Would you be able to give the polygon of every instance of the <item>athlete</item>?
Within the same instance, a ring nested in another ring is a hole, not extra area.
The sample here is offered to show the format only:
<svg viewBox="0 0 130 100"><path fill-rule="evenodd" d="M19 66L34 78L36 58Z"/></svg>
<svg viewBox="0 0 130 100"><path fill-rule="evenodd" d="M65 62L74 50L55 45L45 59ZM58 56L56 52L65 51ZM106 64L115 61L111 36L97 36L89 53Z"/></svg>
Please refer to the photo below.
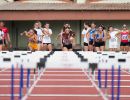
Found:
<svg viewBox="0 0 130 100"><path fill-rule="evenodd" d="M74 47L72 45L74 37L74 32L72 36L72 34L69 27L68 26L62 34L62 41L63 49L61 50L66 51L72 51L72 47Z"/></svg>
<svg viewBox="0 0 130 100"><path fill-rule="evenodd" d="M4 41L3 46L3 50L7 50L9 45L10 48L12 48L11 40L10 37L9 32L7 27L5 27L5 24L2 20L0 23L0 28L4 33L4 38L3 36Z"/></svg>
<svg viewBox="0 0 130 100"><path fill-rule="evenodd" d="M88 48L89 46L89 51L93 51L94 49L94 35L96 32L96 24L95 23L91 23L91 29L88 34L90 35L88 35L89 37L89 45Z"/></svg>
<svg viewBox="0 0 130 100"><path fill-rule="evenodd" d="M108 34L107 39L109 39L109 51L117 51L118 47L118 37L117 39L116 34L120 31L116 29L114 29L111 25L108 30Z"/></svg>
<svg viewBox="0 0 130 100"><path fill-rule="evenodd" d="M42 46L43 34L43 30L42 25L40 21L37 21L34 25L34 30L38 31L37 32L38 44L38 50L42 50Z"/></svg>
<svg viewBox="0 0 130 100"><path fill-rule="evenodd" d="M43 35L43 40L42 41L44 50L47 50L52 51L52 47L51 40L52 30L50 28L50 24L48 23L47 22L44 26L43 31L44 37Z"/></svg>
<svg viewBox="0 0 130 100"><path fill-rule="evenodd" d="M84 44L83 42L84 47L84 51L88 51L89 50L88 45L89 47L89 34L88 33L91 29L89 24L85 22L84 24L84 28L82 32L82 36L83 40Z"/></svg>
<svg viewBox="0 0 130 100"><path fill-rule="evenodd" d="M4 42L4 31L3 33L2 29L0 29L0 51L2 51L2 47Z"/></svg>
<svg viewBox="0 0 130 100"><path fill-rule="evenodd" d="M28 46L29 50L34 51L38 50L38 44L37 31L33 29L31 29L27 32L28 31L23 31L25 32L21 33L21 36L24 35L28 37Z"/></svg>
<svg viewBox="0 0 130 100"><path fill-rule="evenodd" d="M106 38L106 34L102 26L99 26L98 31L94 34L95 48L96 51L104 51L105 49L105 44Z"/></svg>
<svg viewBox="0 0 130 100"><path fill-rule="evenodd" d="M116 36L121 40L120 47L121 51L128 51L128 43L129 45L128 41L129 42L128 39L128 38L130 34L129 30L128 30L126 25L124 24L122 28L123 28Z"/></svg>

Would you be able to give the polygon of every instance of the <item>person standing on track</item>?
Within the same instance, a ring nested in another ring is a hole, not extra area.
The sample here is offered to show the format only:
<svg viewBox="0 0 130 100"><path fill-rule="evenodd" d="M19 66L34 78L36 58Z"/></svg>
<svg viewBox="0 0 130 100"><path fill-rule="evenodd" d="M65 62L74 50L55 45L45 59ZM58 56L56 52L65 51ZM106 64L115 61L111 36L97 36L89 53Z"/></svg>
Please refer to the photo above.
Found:
<svg viewBox="0 0 130 100"><path fill-rule="evenodd" d="M4 41L4 31L3 33L2 29L0 29L0 51L2 51L2 49Z"/></svg>
<svg viewBox="0 0 130 100"><path fill-rule="evenodd" d="M107 39L109 39L109 51L117 51L118 47L118 38L116 37L116 33L117 34L119 30L116 29L116 31L111 25L108 29L108 32Z"/></svg>
<svg viewBox="0 0 130 100"><path fill-rule="evenodd" d="M38 50L38 44L37 31L33 29L31 29L27 32L28 31L23 31L25 32L21 33L21 37L22 36L24 35L28 37L28 46L29 50L34 51Z"/></svg>
<svg viewBox="0 0 130 100"><path fill-rule="evenodd" d="M83 40L84 44L83 42L84 47L84 51L88 51L89 50L88 45L89 47L89 32L91 29L89 24L85 22L84 24L84 28L82 32L82 36Z"/></svg>
<svg viewBox="0 0 130 100"><path fill-rule="evenodd" d="M42 46L43 34L43 30L42 25L40 21L37 21L34 25L34 30L38 31L37 32L38 44L38 50L42 50Z"/></svg>
<svg viewBox="0 0 130 100"><path fill-rule="evenodd" d="M98 31L94 34L95 48L96 51L104 51L105 49L105 44L106 38L106 34L104 30L103 26L99 26Z"/></svg>
<svg viewBox="0 0 130 100"><path fill-rule="evenodd" d="M128 38L130 34L129 30L128 30L126 25L124 24L122 28L124 28L117 34L115 35L121 40L120 47L121 51L128 51Z"/></svg>
<svg viewBox="0 0 130 100"><path fill-rule="evenodd" d="M88 48L89 46L89 51L93 51L94 49L94 35L96 32L96 24L95 23L91 23L91 29L88 34L89 34L89 44Z"/></svg>
<svg viewBox="0 0 130 100"><path fill-rule="evenodd" d="M63 28L62 28L60 33L58 34L57 39L61 40L60 41L61 47L61 49L63 49L62 40L62 33L66 31L65 30L66 28L70 28L71 29L71 28L70 24L67 23L63 25ZM71 31L72 31L73 30L71 30Z"/></svg>
<svg viewBox="0 0 130 100"><path fill-rule="evenodd" d="M44 34L42 42L43 44L43 49L46 50L52 51L52 47L51 40L52 30L50 28L50 24L48 23L47 22L44 26L43 30L43 34Z"/></svg>
<svg viewBox="0 0 130 100"><path fill-rule="evenodd" d="M3 50L8 50L8 45L11 49L12 47L11 41L10 37L9 32L7 27L5 27L5 24L2 20L0 23L0 28L4 33L4 38L3 36L4 41L3 46Z"/></svg>
<svg viewBox="0 0 130 100"><path fill-rule="evenodd" d="M62 34L62 41L63 49L61 50L66 51L72 51L73 50L72 47L73 49L73 44L74 36L75 36L73 31L71 34L71 30L68 26L66 29L65 27L65 30Z"/></svg>

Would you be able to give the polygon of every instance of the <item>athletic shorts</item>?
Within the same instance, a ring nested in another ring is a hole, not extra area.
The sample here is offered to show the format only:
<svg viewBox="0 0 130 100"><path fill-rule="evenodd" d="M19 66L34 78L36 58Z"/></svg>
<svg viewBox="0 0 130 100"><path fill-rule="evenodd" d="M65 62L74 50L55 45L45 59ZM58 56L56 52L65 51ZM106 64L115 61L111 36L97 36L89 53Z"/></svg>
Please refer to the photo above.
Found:
<svg viewBox="0 0 130 100"><path fill-rule="evenodd" d="M50 43L43 43L43 45L48 45L52 43Z"/></svg>
<svg viewBox="0 0 130 100"><path fill-rule="evenodd" d="M122 42L121 41L120 46L128 46L130 44L127 42Z"/></svg>
<svg viewBox="0 0 130 100"><path fill-rule="evenodd" d="M37 43L29 43L28 45L31 49L32 47L32 50L38 50L38 46Z"/></svg>
<svg viewBox="0 0 130 100"><path fill-rule="evenodd" d="M72 44L68 44L68 45L63 44L63 47L66 47L68 49L72 49Z"/></svg>
<svg viewBox="0 0 130 100"><path fill-rule="evenodd" d="M130 42L128 42L128 46L130 46Z"/></svg>
<svg viewBox="0 0 130 100"><path fill-rule="evenodd" d="M93 46L98 47L105 46L105 42L95 42L95 45Z"/></svg>
<svg viewBox="0 0 130 100"><path fill-rule="evenodd" d="M87 45L89 44L84 42L84 46L89 46Z"/></svg>
<svg viewBox="0 0 130 100"><path fill-rule="evenodd" d="M38 41L38 44L41 44L42 42L43 41Z"/></svg>
<svg viewBox="0 0 130 100"><path fill-rule="evenodd" d="M89 45L93 45L93 40L91 41L89 41Z"/></svg>
<svg viewBox="0 0 130 100"><path fill-rule="evenodd" d="M3 43L2 39L1 41L0 39L0 45L4 44Z"/></svg>
<svg viewBox="0 0 130 100"><path fill-rule="evenodd" d="M5 47L7 45L6 40L5 38L4 41L3 40Z"/></svg>

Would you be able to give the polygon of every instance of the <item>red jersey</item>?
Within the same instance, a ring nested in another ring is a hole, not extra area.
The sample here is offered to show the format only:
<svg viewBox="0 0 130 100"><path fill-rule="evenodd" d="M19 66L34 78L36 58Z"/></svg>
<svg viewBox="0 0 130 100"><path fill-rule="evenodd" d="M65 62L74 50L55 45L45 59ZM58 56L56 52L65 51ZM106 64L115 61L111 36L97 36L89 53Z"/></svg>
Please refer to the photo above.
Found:
<svg viewBox="0 0 130 100"><path fill-rule="evenodd" d="M2 29L3 33L4 31L4 39L7 39L8 29L9 28L4 27L2 28L1 27L0 29Z"/></svg>
<svg viewBox="0 0 130 100"><path fill-rule="evenodd" d="M128 36L129 32L125 31L127 32L121 32L121 42L128 42Z"/></svg>

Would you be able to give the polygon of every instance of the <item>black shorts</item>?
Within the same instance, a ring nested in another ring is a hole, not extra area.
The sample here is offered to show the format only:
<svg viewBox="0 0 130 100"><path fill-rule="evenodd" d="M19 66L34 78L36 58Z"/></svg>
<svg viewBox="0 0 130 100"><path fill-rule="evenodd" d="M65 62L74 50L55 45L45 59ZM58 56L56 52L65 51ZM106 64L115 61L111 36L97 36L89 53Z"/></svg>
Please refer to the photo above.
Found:
<svg viewBox="0 0 130 100"><path fill-rule="evenodd" d="M89 40L89 45L93 45L93 40L91 40L90 42Z"/></svg>
<svg viewBox="0 0 130 100"><path fill-rule="evenodd" d="M95 47L98 47L105 46L105 42L95 42Z"/></svg>
<svg viewBox="0 0 130 100"><path fill-rule="evenodd" d="M4 45L7 45L5 38L4 41L2 42ZM4 43L3 42L4 42Z"/></svg>
<svg viewBox="0 0 130 100"><path fill-rule="evenodd" d="M68 45L63 44L63 47L66 47L68 49L72 49L72 44L68 44Z"/></svg>
<svg viewBox="0 0 130 100"><path fill-rule="evenodd" d="M43 43L43 45L50 45L52 43Z"/></svg>
<svg viewBox="0 0 130 100"><path fill-rule="evenodd" d="M41 41L36 42L39 44L40 44L43 42Z"/></svg>
<svg viewBox="0 0 130 100"><path fill-rule="evenodd" d="M130 46L130 42L128 42L128 46Z"/></svg>
<svg viewBox="0 0 130 100"><path fill-rule="evenodd" d="M89 46L87 45L89 44L84 42L84 46Z"/></svg>
<svg viewBox="0 0 130 100"><path fill-rule="evenodd" d="M0 45L4 44L3 43L2 39L1 41L0 39Z"/></svg>
<svg viewBox="0 0 130 100"><path fill-rule="evenodd" d="M128 46L130 44L127 42L122 42L121 41L120 46Z"/></svg>

